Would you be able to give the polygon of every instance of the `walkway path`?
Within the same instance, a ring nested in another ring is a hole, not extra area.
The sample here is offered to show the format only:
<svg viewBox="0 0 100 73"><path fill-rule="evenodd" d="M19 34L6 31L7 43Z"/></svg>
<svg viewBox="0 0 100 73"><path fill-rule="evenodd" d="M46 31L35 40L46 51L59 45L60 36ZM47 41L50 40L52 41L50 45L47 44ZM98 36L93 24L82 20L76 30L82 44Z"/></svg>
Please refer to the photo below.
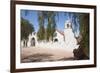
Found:
<svg viewBox="0 0 100 73"><path fill-rule="evenodd" d="M52 60L50 59L54 60L67 59L72 59L73 57L73 52L72 51L68 51L59 49L50 49L35 47L32 47L28 48L22 48L21 52L21 56L22 62L26 62L30 60L27 60L29 59L33 60L32 59L38 60L37 59L41 60L39 58L45 59L45 60L49 59ZM52 58L51 59L51 57L52 57Z"/></svg>

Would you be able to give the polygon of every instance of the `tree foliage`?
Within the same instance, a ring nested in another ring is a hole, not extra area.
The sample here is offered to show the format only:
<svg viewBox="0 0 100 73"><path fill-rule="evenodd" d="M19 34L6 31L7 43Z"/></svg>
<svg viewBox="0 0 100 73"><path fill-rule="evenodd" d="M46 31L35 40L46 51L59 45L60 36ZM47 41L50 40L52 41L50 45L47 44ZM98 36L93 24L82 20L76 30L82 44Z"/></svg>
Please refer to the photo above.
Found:
<svg viewBox="0 0 100 73"><path fill-rule="evenodd" d="M21 18L21 40L26 39L28 39L29 34L33 32L34 30L34 28L32 24L27 20L23 18Z"/></svg>
<svg viewBox="0 0 100 73"><path fill-rule="evenodd" d="M39 28L37 36L38 36L38 40L44 40L44 39L48 41L53 39L53 35L56 28L55 15L56 15L55 12L50 11L52 12L48 11L40 11L38 14ZM44 28L44 26L45 26L45 27Z"/></svg>
<svg viewBox="0 0 100 73"><path fill-rule="evenodd" d="M90 50L89 45L89 14L87 13L81 13L77 16L79 17L80 31L80 35L79 36L80 40L79 45L80 45L78 49L75 49L73 50L75 58L78 59L89 59L89 48Z"/></svg>
<svg viewBox="0 0 100 73"><path fill-rule="evenodd" d="M48 40L53 40L53 35L56 29L56 23L55 16L56 16L55 12L48 12L48 22L46 32L47 30L47 40L50 41Z"/></svg>
<svg viewBox="0 0 100 73"><path fill-rule="evenodd" d="M42 12L38 12L38 17L39 25L39 29L37 35L38 36L38 40L44 40L45 38L45 34L44 21L43 12L41 11Z"/></svg>
<svg viewBox="0 0 100 73"><path fill-rule="evenodd" d="M87 57L88 56L89 58L89 14L88 13L86 14L81 14L80 17L80 31L81 33L80 34L82 35L82 39L81 40L80 45L83 49L83 50Z"/></svg>

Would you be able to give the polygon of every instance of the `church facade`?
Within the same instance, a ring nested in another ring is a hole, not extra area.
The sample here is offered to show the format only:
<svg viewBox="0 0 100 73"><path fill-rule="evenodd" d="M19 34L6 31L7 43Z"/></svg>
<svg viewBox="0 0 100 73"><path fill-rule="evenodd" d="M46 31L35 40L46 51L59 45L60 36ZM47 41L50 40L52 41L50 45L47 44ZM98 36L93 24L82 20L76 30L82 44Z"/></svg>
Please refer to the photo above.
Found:
<svg viewBox="0 0 100 73"><path fill-rule="evenodd" d="M21 43L22 48L23 47L27 46L28 47L37 47L41 48L56 49L63 49L71 51L74 49L76 49L80 46L78 45L77 44L77 39L76 39L72 30L72 25L71 21L67 20L65 23L64 30L63 32L57 29L56 30L54 33L53 41L48 41L50 42L42 41L40 43L37 39L37 33L33 32L31 32L33 33L29 35L28 40L22 40Z"/></svg>

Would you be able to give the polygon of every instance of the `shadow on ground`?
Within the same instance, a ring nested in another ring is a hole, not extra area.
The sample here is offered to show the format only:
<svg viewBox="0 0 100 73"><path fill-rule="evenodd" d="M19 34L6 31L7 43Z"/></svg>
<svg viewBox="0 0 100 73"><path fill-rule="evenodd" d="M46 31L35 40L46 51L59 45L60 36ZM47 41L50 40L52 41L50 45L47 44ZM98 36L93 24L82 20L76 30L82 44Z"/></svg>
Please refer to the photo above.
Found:
<svg viewBox="0 0 100 73"><path fill-rule="evenodd" d="M70 60L74 60L74 58L72 57L68 58L64 57L60 58L56 58L51 54L47 54L41 53L43 54L38 53L36 54L34 54L21 59L21 63L36 62L44 62L55 61L59 61Z"/></svg>

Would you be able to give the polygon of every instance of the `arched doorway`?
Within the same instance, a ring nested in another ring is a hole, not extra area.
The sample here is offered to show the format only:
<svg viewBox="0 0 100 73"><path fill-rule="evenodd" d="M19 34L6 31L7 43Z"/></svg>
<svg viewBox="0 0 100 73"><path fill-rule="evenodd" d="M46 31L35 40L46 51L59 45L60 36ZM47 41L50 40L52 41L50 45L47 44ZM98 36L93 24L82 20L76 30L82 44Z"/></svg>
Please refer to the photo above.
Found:
<svg viewBox="0 0 100 73"><path fill-rule="evenodd" d="M55 40L54 38L54 42L58 42L58 41L57 37Z"/></svg>
<svg viewBox="0 0 100 73"><path fill-rule="evenodd" d="M34 36L31 40L31 46L35 46L35 39Z"/></svg>

